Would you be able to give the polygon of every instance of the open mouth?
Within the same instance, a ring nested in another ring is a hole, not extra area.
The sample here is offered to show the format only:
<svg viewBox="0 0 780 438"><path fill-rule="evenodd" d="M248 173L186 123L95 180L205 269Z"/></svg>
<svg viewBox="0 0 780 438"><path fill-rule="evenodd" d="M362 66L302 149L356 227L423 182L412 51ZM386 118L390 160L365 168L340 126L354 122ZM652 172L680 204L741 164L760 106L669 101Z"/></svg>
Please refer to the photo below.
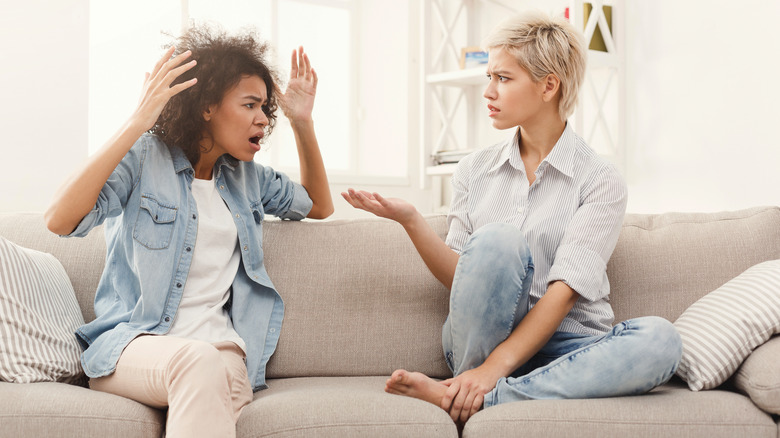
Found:
<svg viewBox="0 0 780 438"><path fill-rule="evenodd" d="M262 140L262 136L254 136L249 139L250 142L256 145L259 145L261 140Z"/></svg>

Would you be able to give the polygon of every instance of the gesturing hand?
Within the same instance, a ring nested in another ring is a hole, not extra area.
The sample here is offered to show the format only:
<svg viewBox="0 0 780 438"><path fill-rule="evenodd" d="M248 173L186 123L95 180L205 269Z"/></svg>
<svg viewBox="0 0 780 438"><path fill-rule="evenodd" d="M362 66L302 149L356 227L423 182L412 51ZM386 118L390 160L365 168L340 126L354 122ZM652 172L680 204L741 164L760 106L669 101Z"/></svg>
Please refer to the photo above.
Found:
<svg viewBox="0 0 780 438"><path fill-rule="evenodd" d="M196 78L171 86L174 80L196 65L196 60L180 65L191 55L191 51L184 52L171 59L175 48L171 46L155 65L151 73L147 72L138 106L132 117L146 130L151 129L154 125L165 106L171 97L192 86L197 82Z"/></svg>
<svg viewBox="0 0 780 438"><path fill-rule="evenodd" d="M307 121L311 120L318 79L317 74L311 66L308 56L304 51L303 46L292 52L290 79L285 92L280 98L280 105L285 115L291 122L300 121Z"/></svg>
<svg viewBox="0 0 780 438"><path fill-rule="evenodd" d="M377 193L372 194L366 191L356 191L350 188L347 192L340 193L344 199L354 207L360 209L367 211L381 217L390 219L403 224L414 217L417 212L416 208L411 204L401 199L395 198L386 199Z"/></svg>

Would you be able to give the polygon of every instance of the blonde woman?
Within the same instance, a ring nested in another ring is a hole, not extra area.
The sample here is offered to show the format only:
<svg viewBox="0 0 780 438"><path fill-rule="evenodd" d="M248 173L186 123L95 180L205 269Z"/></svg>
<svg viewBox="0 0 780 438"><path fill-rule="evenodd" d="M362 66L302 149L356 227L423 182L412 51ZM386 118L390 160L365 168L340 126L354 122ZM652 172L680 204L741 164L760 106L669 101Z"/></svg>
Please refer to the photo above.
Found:
<svg viewBox="0 0 780 438"><path fill-rule="evenodd" d="M605 268L617 242L627 203L626 184L616 169L587 146L566 121L575 106L586 63L586 49L581 35L565 20L531 12L499 24L483 45L489 50L488 83L484 93L488 115L496 129L516 128L513 138L469 155L458 164L452 179L453 195L448 218L449 228L446 243L440 240L413 206L404 201L353 189L341 195L353 206L396 221L404 227L429 269L451 291L450 311L442 332L443 351L454 377L441 383L414 371L396 370L387 382L386 392L424 399L448 411L454 421L463 422L484 407L520 400L606 397L643 393L671 379L681 356L681 341L671 322L655 317L636 318L613 325L613 312L607 299L610 290Z"/></svg>

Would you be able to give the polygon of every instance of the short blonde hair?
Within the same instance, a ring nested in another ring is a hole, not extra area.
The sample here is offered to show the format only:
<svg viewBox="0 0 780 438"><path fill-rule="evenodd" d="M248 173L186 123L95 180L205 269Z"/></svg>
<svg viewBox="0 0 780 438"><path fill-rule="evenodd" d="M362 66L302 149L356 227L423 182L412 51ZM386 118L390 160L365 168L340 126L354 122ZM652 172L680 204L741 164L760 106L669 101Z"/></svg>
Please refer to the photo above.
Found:
<svg viewBox="0 0 780 438"><path fill-rule="evenodd" d="M502 48L515 57L521 67L527 71L535 82L541 81L549 74L555 74L560 80L561 95L559 105L559 115L564 122L573 112L578 99L579 89L584 78L587 54L584 38L569 21L562 17L552 17L542 12L532 11L510 18L499 24L482 43L486 49Z"/></svg>

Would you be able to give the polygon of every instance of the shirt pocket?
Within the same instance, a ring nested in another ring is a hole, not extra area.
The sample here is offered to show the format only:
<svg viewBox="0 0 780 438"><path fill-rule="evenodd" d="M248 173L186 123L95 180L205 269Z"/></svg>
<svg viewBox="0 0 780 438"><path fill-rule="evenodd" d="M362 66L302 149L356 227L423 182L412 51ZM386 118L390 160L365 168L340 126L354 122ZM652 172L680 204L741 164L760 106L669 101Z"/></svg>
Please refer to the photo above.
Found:
<svg viewBox="0 0 780 438"><path fill-rule="evenodd" d="M167 248L170 244L174 229L177 207L173 206L165 205L151 196L142 195L140 202L140 206L132 237L139 243L145 247L154 250Z"/></svg>

